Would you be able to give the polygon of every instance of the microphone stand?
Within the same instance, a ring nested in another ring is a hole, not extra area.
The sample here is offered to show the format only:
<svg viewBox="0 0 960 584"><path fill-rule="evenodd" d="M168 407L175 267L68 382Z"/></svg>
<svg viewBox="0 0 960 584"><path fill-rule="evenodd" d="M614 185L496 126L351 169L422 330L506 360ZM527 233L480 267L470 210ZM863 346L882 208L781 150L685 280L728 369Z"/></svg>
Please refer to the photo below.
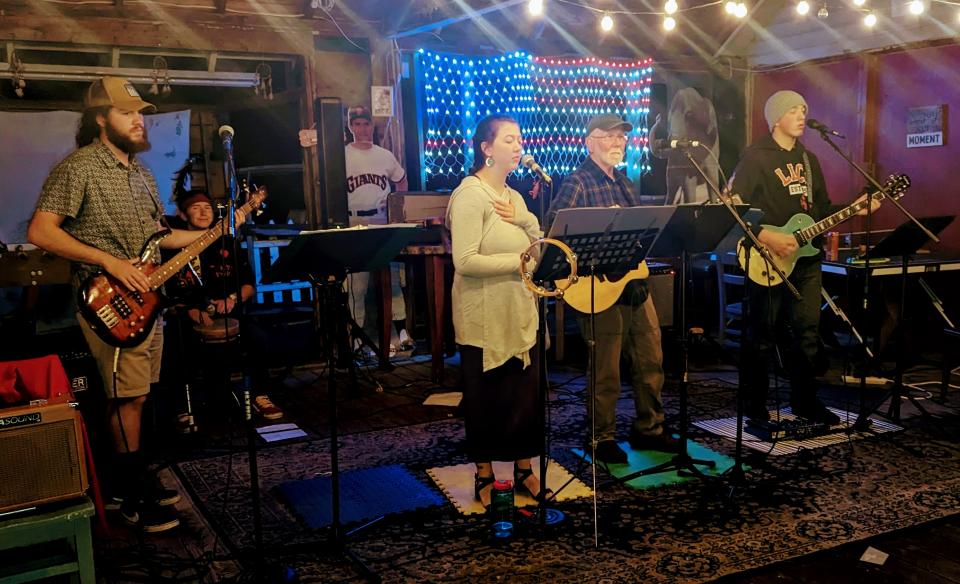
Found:
<svg viewBox="0 0 960 584"><path fill-rule="evenodd" d="M737 211L729 197L725 197L718 187L713 183L689 151L684 152L690 162L734 219L749 242L744 250L744 290L742 304L742 320L744 324L741 336L741 342L738 377L737 402L736 406L737 412L734 465L722 474L729 476L734 486L745 483L745 473L743 469L743 429L745 384L744 379L748 350L754 340L751 329L750 312L750 297L754 288L750 278L750 246L757 250L763 259L767 268L771 269L781 277L783 283L798 301L802 298L799 292L770 256L770 251L760 243L748 224Z"/></svg>
<svg viewBox="0 0 960 584"><path fill-rule="evenodd" d="M830 137L827 129L819 129L821 138L834 150L873 187L885 195L886 199L891 202L932 241L939 243L940 239L907 210L895 197L891 197L880 183L843 151L838 146ZM864 281L862 310L866 315L869 304L870 266L870 239L872 219L871 204L867 206L868 211L865 221L865 235L864 239L866 251L863 255L864 259ZM866 412L866 383L868 359L865 351L860 376L860 405L858 418L851 431L862 431L868 429L870 425L869 416ZM897 325L901 328L905 324L901 322ZM904 288L906 270L904 268ZM904 265L908 261L904 257ZM901 305L905 299L901 298Z"/></svg>
<svg viewBox="0 0 960 584"><path fill-rule="evenodd" d="M256 581L265 581L266 575L263 540L262 516L258 458L257 437L253 413L253 398L249 382L244 375L241 406L246 427L247 449L254 531L254 576ZM233 134L232 129L223 137L224 157L224 172L228 197L226 226L233 243L234 274L237 285L237 303L242 303L237 252L239 247L236 237L236 219L235 214L238 191L238 181L232 147ZM225 318L224 324L227 328L228 324ZM243 333L242 328L237 335Z"/></svg>

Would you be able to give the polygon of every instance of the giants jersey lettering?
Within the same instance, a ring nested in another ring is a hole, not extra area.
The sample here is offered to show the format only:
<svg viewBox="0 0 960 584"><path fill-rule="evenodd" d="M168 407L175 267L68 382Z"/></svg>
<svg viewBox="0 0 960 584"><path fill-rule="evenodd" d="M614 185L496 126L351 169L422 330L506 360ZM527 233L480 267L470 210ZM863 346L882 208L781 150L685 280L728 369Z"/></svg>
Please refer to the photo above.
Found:
<svg viewBox="0 0 960 584"><path fill-rule="evenodd" d="M380 189L387 190L389 189L389 179L386 175L374 174L359 174L361 175L349 176L347 180L347 190L348 194L353 192L357 188L361 186L370 184L374 185Z"/></svg>

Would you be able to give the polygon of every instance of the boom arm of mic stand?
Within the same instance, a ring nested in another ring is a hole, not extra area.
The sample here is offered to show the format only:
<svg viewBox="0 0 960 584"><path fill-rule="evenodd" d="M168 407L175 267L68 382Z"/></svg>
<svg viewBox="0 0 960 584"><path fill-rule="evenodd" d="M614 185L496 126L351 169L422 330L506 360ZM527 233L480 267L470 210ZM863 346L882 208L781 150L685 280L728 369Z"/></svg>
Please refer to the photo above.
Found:
<svg viewBox="0 0 960 584"><path fill-rule="evenodd" d="M820 131L821 138L825 141L846 161L860 174L867 180L869 184L885 195L887 199L897 207L904 216L921 229L927 237L937 243L941 243L939 237L926 228L920 221L908 211L903 206L895 197L891 197L884 188L874 177L855 162L838 147L830 138L828 132Z"/></svg>
<svg viewBox="0 0 960 584"><path fill-rule="evenodd" d="M688 159L709 187L714 191L718 198L735 220L741 228L744 234L751 242L764 259L768 267L773 269L782 279L784 284L797 300L801 300L802 297L799 292L779 267L773 260L769 254L769 250L762 245L747 224L733 206L733 204L722 193L718 187L711 182L704 171L692 156L688 150L685 153Z"/></svg>

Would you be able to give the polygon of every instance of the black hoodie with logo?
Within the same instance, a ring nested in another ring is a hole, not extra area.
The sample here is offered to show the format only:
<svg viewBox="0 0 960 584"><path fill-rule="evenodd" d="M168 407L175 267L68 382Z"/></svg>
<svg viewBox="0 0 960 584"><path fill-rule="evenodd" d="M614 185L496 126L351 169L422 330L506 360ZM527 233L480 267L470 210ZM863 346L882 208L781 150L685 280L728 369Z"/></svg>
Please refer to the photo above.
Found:
<svg viewBox="0 0 960 584"><path fill-rule="evenodd" d="M796 213L806 213L817 221L844 207L831 204L818 158L798 141L792 150L784 150L769 133L747 148L731 179L732 193L740 195L744 202L762 210L764 214L761 220L763 224L782 226ZM813 187L811 193L807 184L807 173L804 167L804 151L811 166L809 174L812 178ZM757 235L761 229L761 225L755 225L753 230Z"/></svg>

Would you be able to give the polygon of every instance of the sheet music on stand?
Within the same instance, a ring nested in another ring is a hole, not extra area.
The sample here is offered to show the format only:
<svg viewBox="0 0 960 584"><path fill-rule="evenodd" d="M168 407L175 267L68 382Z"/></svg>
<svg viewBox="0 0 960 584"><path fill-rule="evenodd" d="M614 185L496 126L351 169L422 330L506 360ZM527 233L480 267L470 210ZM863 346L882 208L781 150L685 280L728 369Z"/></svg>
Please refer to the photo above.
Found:
<svg viewBox="0 0 960 584"><path fill-rule="evenodd" d="M559 210L547 237L561 241L569 246L577 256L578 270L583 276L592 269L596 275L616 275L625 273L635 268L648 254L674 211L673 206L646 206L640 207L596 208L569 208ZM566 277L570 272L562 251L555 246L548 246L532 278L536 281L549 281Z"/></svg>

